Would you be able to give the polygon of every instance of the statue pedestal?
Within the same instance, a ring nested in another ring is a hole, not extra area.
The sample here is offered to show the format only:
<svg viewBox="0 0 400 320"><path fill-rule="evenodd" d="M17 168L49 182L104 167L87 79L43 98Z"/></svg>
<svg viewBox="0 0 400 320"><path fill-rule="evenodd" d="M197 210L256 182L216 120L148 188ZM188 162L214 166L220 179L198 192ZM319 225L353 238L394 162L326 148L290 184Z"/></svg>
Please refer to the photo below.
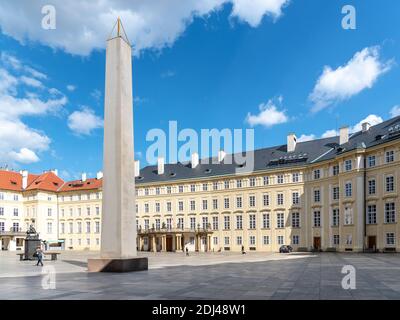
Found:
<svg viewBox="0 0 400 320"><path fill-rule="evenodd" d="M24 260L35 260L35 258L33 256L33 255L36 251L37 247L40 247L41 245L41 240L39 239L25 239L24 242L25 251L24 249L25 256L24 254Z"/></svg>
<svg viewBox="0 0 400 320"><path fill-rule="evenodd" d="M131 258L119 259L108 258L88 259L88 272L117 272L119 273L124 272L141 271L148 270L148 258L144 257L135 257Z"/></svg>

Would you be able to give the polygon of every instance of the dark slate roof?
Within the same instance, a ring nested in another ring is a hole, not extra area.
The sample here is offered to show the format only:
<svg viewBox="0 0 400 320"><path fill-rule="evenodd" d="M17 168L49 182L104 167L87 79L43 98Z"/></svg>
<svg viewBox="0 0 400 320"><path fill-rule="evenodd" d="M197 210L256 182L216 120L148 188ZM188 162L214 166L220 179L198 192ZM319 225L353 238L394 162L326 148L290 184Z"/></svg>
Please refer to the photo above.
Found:
<svg viewBox="0 0 400 320"><path fill-rule="evenodd" d="M294 152L288 154L286 145L260 149L254 151L254 171L270 170L280 168L296 167L328 160L332 159L341 154L360 148L369 148L386 142L391 140L400 138L400 116L372 127L366 132L357 132L349 136L349 142L339 147L339 137L335 137L320 139L304 142L298 142ZM165 164L163 175L157 175L157 166L148 166L140 170L140 176L135 179L137 184L145 183L170 182L180 180L199 178L205 178L217 176L232 175L241 167L233 160L231 164L224 163L215 163L217 158L209 158L207 165L201 160L197 167L192 169L190 163ZM397 126L399 132L390 134L389 129ZM225 159L229 158L228 154Z"/></svg>

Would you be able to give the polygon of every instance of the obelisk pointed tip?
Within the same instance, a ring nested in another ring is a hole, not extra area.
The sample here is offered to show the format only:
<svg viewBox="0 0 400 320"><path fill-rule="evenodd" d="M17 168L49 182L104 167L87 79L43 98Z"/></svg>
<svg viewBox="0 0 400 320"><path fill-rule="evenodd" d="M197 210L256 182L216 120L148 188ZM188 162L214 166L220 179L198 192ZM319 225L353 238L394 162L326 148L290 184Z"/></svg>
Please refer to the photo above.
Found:
<svg viewBox="0 0 400 320"><path fill-rule="evenodd" d="M116 22L115 23L110 35L108 39L109 40L116 38L118 38L118 37L123 39L130 45L131 45L129 40L127 36L123 25L120 17L118 17Z"/></svg>

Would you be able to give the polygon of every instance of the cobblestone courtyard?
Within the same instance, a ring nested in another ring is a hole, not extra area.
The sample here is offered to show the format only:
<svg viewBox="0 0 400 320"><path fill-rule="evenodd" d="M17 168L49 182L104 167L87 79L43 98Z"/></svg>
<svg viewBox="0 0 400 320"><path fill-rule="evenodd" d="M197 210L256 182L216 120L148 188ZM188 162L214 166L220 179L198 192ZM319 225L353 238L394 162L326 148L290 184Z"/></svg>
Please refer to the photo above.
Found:
<svg viewBox="0 0 400 320"><path fill-rule="evenodd" d="M56 272L56 289L43 289L42 283L44 278L41 267L36 267L34 261L20 262L15 254L10 252L0 252L0 299L114 299L232 299L236 300L257 299L400 299L400 255L392 254L340 254L334 253L281 255L273 253L249 253L245 255L234 253L221 253L193 254L187 258L183 253L140 254L149 257L149 270L135 273L117 274L89 274L86 270L86 260L97 253L63 253L58 261L45 261L45 266L52 266ZM344 275L341 271L344 265L353 265L356 269L356 290L343 290L341 284Z"/></svg>

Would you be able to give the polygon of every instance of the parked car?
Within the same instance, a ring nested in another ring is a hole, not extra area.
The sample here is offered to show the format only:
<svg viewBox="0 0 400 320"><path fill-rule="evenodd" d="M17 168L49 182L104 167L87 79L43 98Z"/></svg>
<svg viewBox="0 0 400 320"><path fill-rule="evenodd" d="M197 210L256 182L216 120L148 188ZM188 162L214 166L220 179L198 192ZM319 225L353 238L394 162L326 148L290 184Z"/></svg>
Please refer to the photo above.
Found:
<svg viewBox="0 0 400 320"><path fill-rule="evenodd" d="M293 248L291 246L287 245L282 245L279 250L280 253L289 253L293 251Z"/></svg>

